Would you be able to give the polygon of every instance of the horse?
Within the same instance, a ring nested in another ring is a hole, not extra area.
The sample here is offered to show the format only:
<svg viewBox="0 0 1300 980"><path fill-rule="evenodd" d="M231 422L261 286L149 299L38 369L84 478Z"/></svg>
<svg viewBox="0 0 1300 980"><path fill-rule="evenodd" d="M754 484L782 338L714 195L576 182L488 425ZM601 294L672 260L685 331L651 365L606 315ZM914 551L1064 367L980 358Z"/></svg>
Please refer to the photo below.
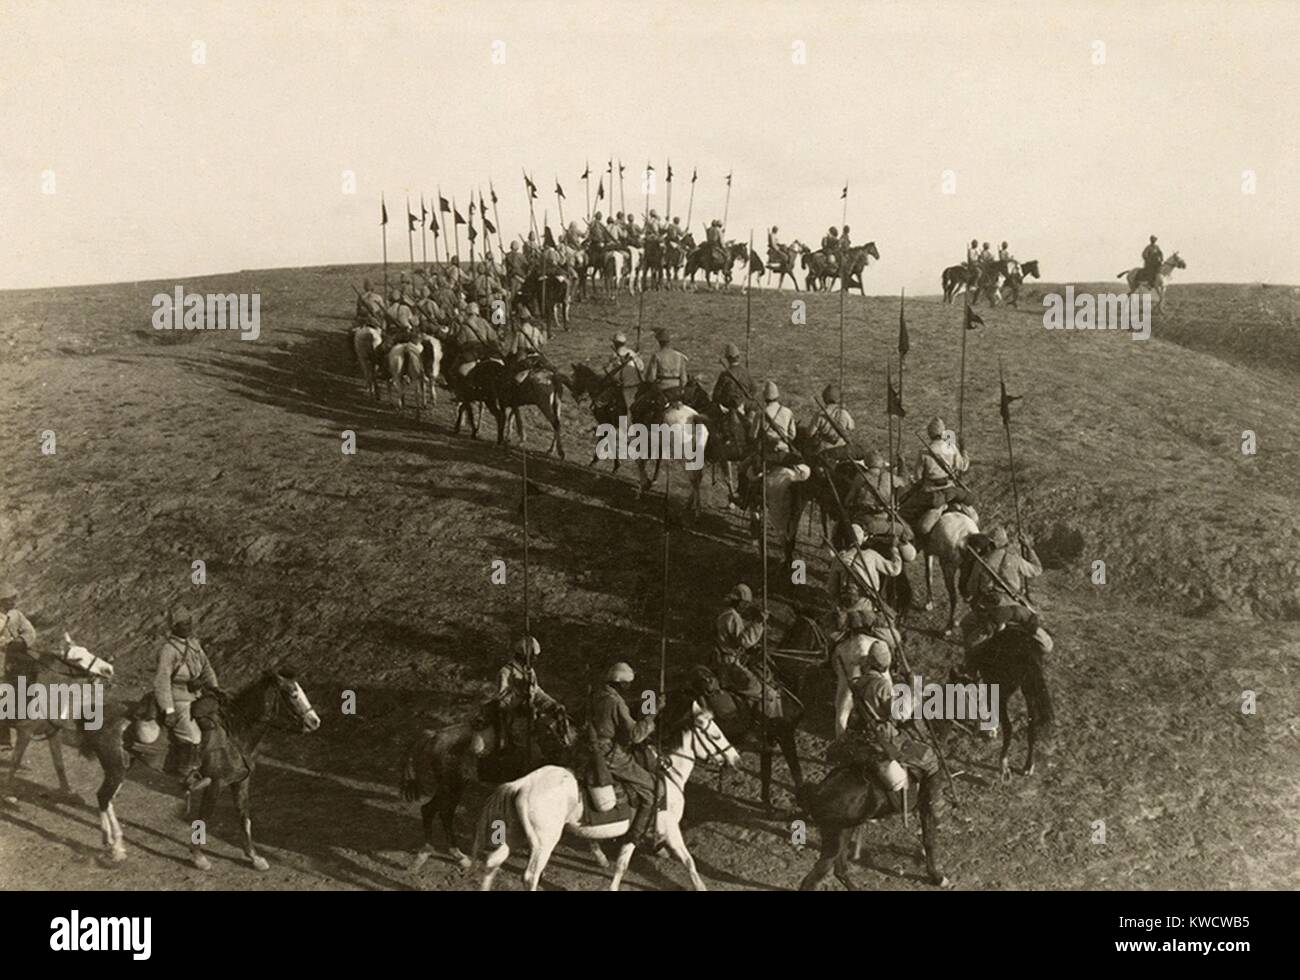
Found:
<svg viewBox="0 0 1300 980"><path fill-rule="evenodd" d="M943 302L948 305L953 302L956 295L964 289L968 290L973 284L974 278L968 265L960 264L945 268L941 276L941 283L943 294Z"/></svg>
<svg viewBox="0 0 1300 980"><path fill-rule="evenodd" d="M833 770L818 784L806 786L799 795L801 804L819 830L821 838L821 851L813 867L800 883L800 890L816 890L831 872L848 891L856 890L856 885L848 873L849 851L857 830L868 821L886 818L898 812L891 798L860 765L843 766ZM904 806L908 814L919 813L922 832L923 853L929 884L946 888L950 882L939 868L938 826L943 804L937 775L920 775L918 791L903 793ZM913 774L908 772L909 785L913 780Z"/></svg>
<svg viewBox="0 0 1300 980"><path fill-rule="evenodd" d="M787 246L775 246L771 251L772 257L766 265L768 271L778 273L778 289L782 289L785 276L790 277L797 293L800 289L795 273L797 259L806 252L808 248L796 239Z"/></svg>
<svg viewBox="0 0 1300 980"><path fill-rule="evenodd" d="M557 766L544 766L518 779L504 784L492 793L480 813L474 847L474 861L483 867L481 890L489 891L500 868L510 856L511 847L527 846L530 855L522 877L527 890L537 890L549 858L563 833L593 841L625 837L630 827L630 818L592 826L582 824L584 790L571 770ZM679 711L679 720L663 719L666 769L663 785L667 808L656 811L656 828L672 854L684 865L696 891L707 890L685 843L680 826L685 806L685 787L697 763L719 758L732 768L739 764L739 756L717 724L709 710L692 700L687 711ZM618 891L637 842L621 841L609 890Z"/></svg>
<svg viewBox="0 0 1300 980"><path fill-rule="evenodd" d="M864 245L849 248L838 263L832 262L832 258L822 250L804 253L801 264L807 270L806 285L809 291L824 290L828 288L828 282L838 279L850 289L855 283L865 296L862 274L872 257L879 261L880 255L874 242L869 242Z"/></svg>
<svg viewBox="0 0 1300 980"><path fill-rule="evenodd" d="M471 860L461 849L455 831L455 815L466 786L479 782L499 783L517 777L542 765L556 761L575 740L575 731L563 706L554 701L538 705L542 712L536 717L536 728L520 713L511 721L514 745L503 750L497 743L496 727L480 719L464 721L435 730L425 730L410 743L403 757L398 793L406 803L424 799L420 809L424 841L409 869L417 872L436 851L433 835L435 817L440 819L449 854L463 868L469 868Z"/></svg>
<svg viewBox="0 0 1300 980"><path fill-rule="evenodd" d="M949 635L955 630L957 623L956 611L958 599L957 577L966 558L966 544L971 534L979 533L978 514L969 504L953 505L944 512L926 533L918 523L912 525L918 550L924 553L927 598L925 610L934 609L932 582L933 562L938 561L949 600L949 614L943 635Z"/></svg>
<svg viewBox="0 0 1300 980"><path fill-rule="evenodd" d="M663 243L662 256L662 270L667 272L668 289L679 282L682 268L688 250L682 241L666 238Z"/></svg>
<svg viewBox="0 0 1300 980"><path fill-rule="evenodd" d="M1130 296L1144 284L1148 286L1156 296L1156 309L1162 310L1165 287L1165 281L1175 269L1186 269L1186 264L1175 251L1161 266L1158 272L1152 276L1144 267L1137 267L1118 273L1116 277L1126 279Z"/></svg>
<svg viewBox="0 0 1300 980"><path fill-rule="evenodd" d="M426 408L426 398L428 391L424 363L424 352L422 343L414 341L400 341L391 346L385 356L390 396L396 391L396 400L399 413L404 407L407 383L416 385L417 401L415 416L419 420L421 409Z"/></svg>
<svg viewBox="0 0 1300 980"><path fill-rule="evenodd" d="M847 250L839 272L841 282L847 284L847 288L851 289L855 282L861 293L865 298L865 288L863 280L863 273L868 266L870 259L880 260L880 254L874 241L861 246L852 247Z"/></svg>
<svg viewBox="0 0 1300 980"><path fill-rule="evenodd" d="M680 462L685 467L689 493L685 509L692 517L700 512L700 488L703 476L709 432L704 416L689 404L676 403L666 407L655 424L665 426L669 436L659 441L658 447L670 446L681 450L681 456L670 458L669 463ZM638 496L642 496L651 488L659 472L664 457L656 456L653 476L648 474L645 459L637 459L639 478ZM687 461L697 461L699 465L692 469Z"/></svg>
<svg viewBox="0 0 1300 980"><path fill-rule="evenodd" d="M555 451L559 459L565 459L561 429L562 396L568 380L548 364L535 365L513 372L507 366L496 361L487 361L479 364L473 372L483 371L496 378L487 382L497 392L496 403L503 411L498 417L498 445L504 444L505 429L509 418L513 415L521 443L525 438L523 416L519 409L530 405L539 409L552 430L552 440L547 452Z"/></svg>
<svg viewBox="0 0 1300 980"><path fill-rule="evenodd" d="M569 329L570 311L569 282L565 276L552 272L544 278L537 272L532 272L524 281L514 296L513 305L525 304L540 322L547 325L548 332L553 329Z"/></svg>
<svg viewBox="0 0 1300 980"><path fill-rule="evenodd" d="M699 246L688 253L685 265L684 278L693 284L696 271L704 271L708 288L713 288L712 275L717 272L723 276L725 286L732 282L732 269L735 264L745 259L749 251L748 244L739 242L734 242L720 248L710 243Z"/></svg>
<svg viewBox="0 0 1300 980"><path fill-rule="evenodd" d="M62 750L62 734L65 728L76 729L77 720L25 718L12 721L16 738L5 788L0 794L8 804L17 804L17 797L13 795L13 785L30 741L43 739L47 741L61 793L65 798L80 802L80 796L74 792L67 778ZM113 680L114 668L110 661L97 657L86 648L76 645L65 631L53 665L42 658L39 673L27 684L29 692L38 687L54 684L86 684Z"/></svg>
<svg viewBox="0 0 1300 980"><path fill-rule="evenodd" d="M377 326L365 324L355 328L352 333L352 348L362 376L363 382L367 391L376 402L379 398L378 389L378 377L383 363L381 349L383 342L383 333Z"/></svg>
<svg viewBox="0 0 1300 980"><path fill-rule="evenodd" d="M653 235L647 235L644 244L644 254L641 269L641 288L644 292L649 286L659 291L663 286L664 244L662 239Z"/></svg>
<svg viewBox="0 0 1300 980"><path fill-rule="evenodd" d="M597 425L611 425L617 428L619 417L625 413L621 394L614 379L584 364L576 362L572 364L572 376L570 384L576 401L580 401L584 398L590 398L592 413ZM616 453L613 459L613 472L617 472L621 462ZM599 457L594 449L589 466L595 466Z"/></svg>
<svg viewBox="0 0 1300 980"><path fill-rule="evenodd" d="M460 370L463 365L461 347L449 328L442 328L441 337L450 370L444 371L444 378L457 403L457 412L452 433L459 434L463 418L468 416L472 438L477 438L481 416L475 417L474 407L477 403L489 411L497 421L498 441L502 441L505 423L505 410L501 403L501 387L505 363L497 356L486 357L476 362L467 373Z"/></svg>
<svg viewBox="0 0 1300 980"><path fill-rule="evenodd" d="M1011 781L1009 754L1014 731L1009 712L1010 699L1018 691L1023 694L1027 709L1027 755L1022 775L1033 775L1036 740L1050 738L1054 720L1054 710L1043 667L1043 653L1031 634L1022 629L1008 626L968 652L965 663L977 680L997 688L999 695L999 723L1002 730L1002 745L999 762L1000 775L1003 782Z"/></svg>
<svg viewBox="0 0 1300 980"><path fill-rule="evenodd" d="M264 671L259 678L232 696L207 691L192 704L191 713L197 718L209 712L215 717L215 729L207 734L208 739L221 738L230 749L225 755L239 760L241 766L210 774L212 781L203 791L197 817L207 826L221 786L228 786L241 820L243 850L254 870L265 871L270 865L256 852L252 838L250 787L256 753L264 736L271 731L305 733L317 731L322 723L290 669L277 668ZM123 834L112 805L130 764L135 761L164 766L167 745L128 743L128 733L138 732L134 706L120 704L101 728L93 732L82 728L80 752L97 759L105 776L97 793L104 844L115 863L126 859ZM198 839L190 838L190 862L201 871L212 868Z"/></svg>
<svg viewBox="0 0 1300 980"><path fill-rule="evenodd" d="M1040 278L1038 260L1032 260L1022 263L1018 263L1018 268L1012 271L1008 262L1004 281L999 291L999 298L1002 290L1010 289L1010 296L1007 301L1010 306L1014 308L1018 307L1018 301L1021 287L1026 277Z"/></svg>

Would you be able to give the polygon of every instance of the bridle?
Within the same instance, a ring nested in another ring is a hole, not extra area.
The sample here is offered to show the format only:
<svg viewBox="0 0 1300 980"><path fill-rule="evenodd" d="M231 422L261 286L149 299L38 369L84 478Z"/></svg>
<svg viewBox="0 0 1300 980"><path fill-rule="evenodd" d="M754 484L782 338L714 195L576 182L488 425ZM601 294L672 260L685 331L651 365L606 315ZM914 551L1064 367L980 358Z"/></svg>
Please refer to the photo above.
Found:
<svg viewBox="0 0 1300 980"><path fill-rule="evenodd" d="M689 753L677 750L668 753L669 757L686 758L706 764L716 758L725 759L727 751L732 748L729 744L725 746L710 734L702 721L697 716L692 719L690 730L690 743L693 750ZM679 783L675 776L675 771L670 767L665 767L665 779L671 782L684 795L684 782ZM702 743L705 749L703 758L693 749Z"/></svg>
<svg viewBox="0 0 1300 980"><path fill-rule="evenodd" d="M305 722L307 713L312 710L304 695L303 702L305 706L302 710L280 687L281 678L275 674L275 697L271 712L259 720L267 729L297 734L308 732ZM287 721L281 717L287 701L292 707L294 715Z"/></svg>

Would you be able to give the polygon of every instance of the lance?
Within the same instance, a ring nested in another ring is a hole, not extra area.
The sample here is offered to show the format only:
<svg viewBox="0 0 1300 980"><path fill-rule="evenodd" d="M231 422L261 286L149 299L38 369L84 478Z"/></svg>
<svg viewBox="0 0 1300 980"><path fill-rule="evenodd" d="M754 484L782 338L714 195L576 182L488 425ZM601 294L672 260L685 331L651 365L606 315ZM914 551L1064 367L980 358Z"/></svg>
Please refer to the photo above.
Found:
<svg viewBox="0 0 1300 980"><path fill-rule="evenodd" d="M425 220L428 215L422 192L421 195L421 219L420 223L421 229L422 251L422 266L427 269L428 264L427 259L427 238Z"/></svg>
<svg viewBox="0 0 1300 980"><path fill-rule="evenodd" d="M749 359L751 335L751 313L752 295L751 284L752 268L748 255L746 261L747 272L746 277L746 332L745 363L747 371L749 367ZM753 240L753 230L751 229L749 244L749 249L752 254Z"/></svg>
<svg viewBox="0 0 1300 980"><path fill-rule="evenodd" d="M560 226L563 231L565 224L563 209L563 203L564 195L561 186L558 181L558 175L556 178L556 189L557 205L559 213Z"/></svg>
<svg viewBox="0 0 1300 980"><path fill-rule="evenodd" d="M690 191L688 203L688 212L686 224L686 232L689 233L693 208L693 200L695 189L695 185L698 178L698 169L694 167L690 185Z"/></svg>
<svg viewBox="0 0 1300 980"><path fill-rule="evenodd" d="M668 604L670 545L670 533L669 504L672 468L668 467L666 475L663 509L663 557L662 598L660 632L660 659L658 700L656 704L656 712L661 711L666 694L667 623L668 615ZM656 725L660 756L663 757L662 750L663 727L656 718Z"/></svg>
<svg viewBox="0 0 1300 980"><path fill-rule="evenodd" d="M887 442L891 461L897 458L894 445L894 431L893 414L891 410L893 397L892 378L888 359L886 365L886 404L887 426ZM890 501L896 506L893 465L890 466L889 497ZM901 418L899 428L901 434Z"/></svg>
<svg viewBox="0 0 1300 980"><path fill-rule="evenodd" d="M388 271L387 248L387 229L388 217L386 209L386 205L382 192L381 194L381 224L382 230L383 254L384 301L387 302L388 298Z"/></svg>
<svg viewBox="0 0 1300 980"><path fill-rule="evenodd" d="M469 199L469 218L467 224L467 236L469 248L469 255L470 277L472 281L475 276L475 249L477 234L474 228L473 220L475 211L472 192Z"/></svg>
<svg viewBox="0 0 1300 980"><path fill-rule="evenodd" d="M490 197L493 205L494 219L497 229L499 251L504 256L506 252L502 237L501 227L502 227L499 217L498 198L495 192L491 179L489 183Z"/></svg>
<svg viewBox="0 0 1300 980"><path fill-rule="evenodd" d="M431 210L430 217L430 229L433 233L434 243L435 265L440 264L439 251L439 243L440 233L438 221L437 201L431 202L434 206Z"/></svg>
<svg viewBox="0 0 1300 980"><path fill-rule="evenodd" d="M626 210L624 190L624 174L625 168L620 159L618 163L619 190L620 196L620 203L619 208L626 216Z"/></svg>
<svg viewBox="0 0 1300 980"><path fill-rule="evenodd" d="M843 273L843 269L841 264L840 273L841 288L840 292L839 329L840 335L839 370L839 384L842 398L844 394L845 362L845 305L847 289L847 278Z"/></svg>
<svg viewBox="0 0 1300 980"><path fill-rule="evenodd" d="M528 473L528 455L525 441L521 439L522 469L522 510L523 532L523 607L526 680L528 684L529 698L527 717L527 742L526 753L530 765L531 761L533 711L532 706L532 652L529 596L530 562L529 548L530 536L528 498L529 494Z"/></svg>
<svg viewBox="0 0 1300 980"><path fill-rule="evenodd" d="M841 225L843 226L847 224L847 202L848 180L847 177L842 195L842 218Z"/></svg>
<svg viewBox="0 0 1300 980"><path fill-rule="evenodd" d="M589 159L585 164L584 173L581 178L584 182L586 202L586 217L588 225L590 225L592 212L591 207L589 179L590 178Z"/></svg>
<svg viewBox="0 0 1300 980"><path fill-rule="evenodd" d="M1022 526L1011 434L1010 429L1010 404L1014 399L1008 396L1005 382L1002 358L999 358L1000 400L1000 411L1005 431L1009 462L1010 477L1013 493L1013 499L1016 521L1017 536L1018 542L1023 543L1024 539ZM1029 598L1029 584L1026 580L1025 585L1026 598Z"/></svg>
<svg viewBox="0 0 1300 980"><path fill-rule="evenodd" d="M647 160L647 165L645 171L643 171L643 185L645 189L645 202L643 210L643 221L648 220L649 214L649 207L651 192L651 181L654 169L651 163Z"/></svg>
<svg viewBox="0 0 1300 980"><path fill-rule="evenodd" d="M549 337L550 318L545 314L548 308L546 301L548 271L547 266L547 259L548 247L546 243L546 234L549 230L547 212L544 210L543 235L541 249L542 258L541 269L541 315L545 324L546 331Z"/></svg>
<svg viewBox="0 0 1300 980"><path fill-rule="evenodd" d="M670 225L672 218L671 202L672 180L672 173L671 160L667 160L666 181L666 206L665 221Z"/></svg>
<svg viewBox="0 0 1300 980"><path fill-rule="evenodd" d="M960 360L959 379L958 442L959 448L963 446L964 399L965 373L967 340L966 336L971 327L971 305L968 293L965 300Z"/></svg>
<svg viewBox="0 0 1300 980"><path fill-rule="evenodd" d="M452 251L447 245L445 238L445 232L449 220L445 217L441 219L441 230L443 258L444 262L449 265L452 257ZM447 215L448 211L442 210L442 204L444 200L441 194L440 184L437 188L438 199L437 202L438 214ZM450 222L455 235L454 217L454 213ZM437 241L439 235L435 232L435 252Z"/></svg>
<svg viewBox="0 0 1300 980"><path fill-rule="evenodd" d="M406 202L408 229L408 246L410 265L412 272L414 269L413 244L413 216L410 210L409 201L409 193L406 198Z"/></svg>
<svg viewBox="0 0 1300 980"><path fill-rule="evenodd" d="M767 733L767 679L769 671L768 650L768 517L767 458L767 439L760 440L762 533L761 552L762 584L762 607L763 629L761 640L761 665L760 678L761 690L762 744L768 744ZM766 410L762 412L766 419Z"/></svg>
<svg viewBox="0 0 1300 980"><path fill-rule="evenodd" d="M456 207L456 201L453 195L452 204L452 217L451 222L453 229L456 263L459 271L460 260L459 245L459 231L458 210Z"/></svg>
<svg viewBox="0 0 1300 980"><path fill-rule="evenodd" d="M729 204L732 182L732 174L730 171L726 178L726 196L724 204L724 215L722 223L723 234L725 235L729 210Z"/></svg>
<svg viewBox="0 0 1300 980"><path fill-rule="evenodd" d="M483 254L489 265L491 265L491 237L492 231L488 217L486 203L480 189L479 190L479 205L480 223L484 240Z"/></svg>
<svg viewBox="0 0 1300 980"><path fill-rule="evenodd" d="M530 216L530 231L535 233L537 229L535 216L533 183L525 171L523 174L524 177Z"/></svg>

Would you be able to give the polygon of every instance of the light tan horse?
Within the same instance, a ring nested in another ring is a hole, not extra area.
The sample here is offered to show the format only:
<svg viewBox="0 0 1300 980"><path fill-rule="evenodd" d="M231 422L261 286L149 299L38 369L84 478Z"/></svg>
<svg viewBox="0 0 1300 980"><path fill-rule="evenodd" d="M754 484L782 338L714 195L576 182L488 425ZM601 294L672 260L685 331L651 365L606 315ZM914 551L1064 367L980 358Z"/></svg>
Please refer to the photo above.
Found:
<svg viewBox="0 0 1300 980"><path fill-rule="evenodd" d="M564 833L590 841L624 838L629 829L629 819L596 826L582 825L583 791L572 771L558 766L545 766L519 779L503 784L489 797L480 816L473 856L484 868L481 890L490 890L495 876L510 855L511 846L527 846L530 855L522 877L527 890L537 890L550 856ZM718 758L731 767L739 765L739 755L720 730L710 711L693 700L681 723L663 734L668 767L665 777L666 809L657 811L657 833L663 836L670 852L685 866L696 891L706 887L684 842L680 824L685 804L684 788L697 762ZM620 846L609 890L618 891L636 844L625 840Z"/></svg>
<svg viewBox="0 0 1300 980"><path fill-rule="evenodd" d="M414 384L416 388L417 406L415 415L418 421L420 414L420 410L426 407L428 394L421 344L414 342L401 342L393 345L386 354L386 362L390 395L395 391L399 411L405 407L406 384Z"/></svg>
<svg viewBox="0 0 1300 980"><path fill-rule="evenodd" d="M932 586L932 561L938 561L949 598L949 614L944 632L946 636L956 628L956 612L958 595L957 576L964 558L966 543L969 537L979 531L978 515L972 506L962 505L960 509L943 513L924 539L927 597L926 609L933 609Z"/></svg>
<svg viewBox="0 0 1300 980"><path fill-rule="evenodd" d="M1137 267L1119 273L1116 277L1126 279L1130 295L1137 291L1142 283L1147 283L1156 297L1156 309L1163 310L1163 300L1166 287L1165 281L1171 274L1174 269L1186 269L1186 264L1175 251L1161 266L1155 277L1154 281L1150 282L1145 279L1145 269Z"/></svg>
<svg viewBox="0 0 1300 980"><path fill-rule="evenodd" d="M354 329L352 337L353 348L366 390L374 400L378 400L378 391L375 352L382 344L382 332L378 327L370 325L361 325Z"/></svg>

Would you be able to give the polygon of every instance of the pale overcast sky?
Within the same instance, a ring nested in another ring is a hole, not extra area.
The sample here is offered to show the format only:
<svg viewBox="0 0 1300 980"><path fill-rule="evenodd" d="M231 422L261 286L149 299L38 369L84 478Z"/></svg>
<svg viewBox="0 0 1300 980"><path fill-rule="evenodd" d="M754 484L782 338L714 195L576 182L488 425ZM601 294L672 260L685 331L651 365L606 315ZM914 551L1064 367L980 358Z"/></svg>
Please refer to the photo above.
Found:
<svg viewBox="0 0 1300 980"><path fill-rule="evenodd" d="M0 0L0 288L190 276L240 269L379 260L379 197L388 196L390 258L405 259L404 200L437 190L459 199L494 179L507 236L527 228L521 167L534 174L553 224L555 178L565 186L567 219L586 211L580 174L589 158L594 175L612 154L627 164L627 205L642 209L638 172L649 156L660 175L654 206L664 213L664 162L674 165L673 213L685 216L691 169L699 166L693 225L723 214L725 172L734 170L728 237L762 239L766 225L813 244L840 215L840 188L849 180L848 220L856 242L874 239L883 255L866 280L870 292L936 292L942 266L960 261L965 241L1009 239L1020 259L1040 258L1045 279L1106 279L1134 263L1151 232L1189 263L1181 280L1300 282L1300 165L1297 161L1300 2L959 2L525 2L29 3ZM355 173L355 194L343 193L344 171ZM943 193L944 171L955 174L955 193Z"/></svg>

